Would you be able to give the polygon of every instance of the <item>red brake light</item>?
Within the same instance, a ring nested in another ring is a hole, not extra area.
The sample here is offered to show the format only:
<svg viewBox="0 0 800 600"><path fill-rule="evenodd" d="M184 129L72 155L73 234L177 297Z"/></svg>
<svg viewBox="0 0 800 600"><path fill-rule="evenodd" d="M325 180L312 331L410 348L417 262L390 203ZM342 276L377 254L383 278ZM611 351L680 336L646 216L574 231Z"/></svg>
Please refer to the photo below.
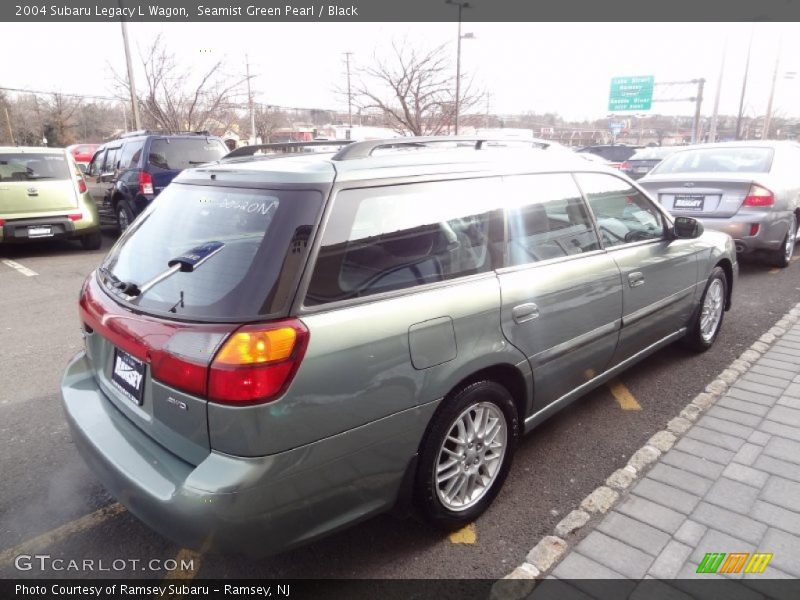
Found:
<svg viewBox="0 0 800 600"><path fill-rule="evenodd" d="M301 321L293 319L262 325L247 325L240 328L228 338L216 355L210 369L208 388L208 400L229 404L243 404L264 403L275 399L288 387L302 360L308 343L309 333Z"/></svg>
<svg viewBox="0 0 800 600"><path fill-rule="evenodd" d="M622 170L628 170L632 168L632 166L630 162L626 161L624 162L622 162L619 167Z"/></svg>
<svg viewBox="0 0 800 600"><path fill-rule="evenodd" d="M139 176L139 192L142 194L147 194L152 195L154 192L152 177L149 173L144 171L140 171Z"/></svg>
<svg viewBox="0 0 800 600"><path fill-rule="evenodd" d="M84 179L82 177L78 179L78 189L81 194L85 193L88 189Z"/></svg>
<svg viewBox="0 0 800 600"><path fill-rule="evenodd" d="M4 226L5 222L5 220L1 219L0 220L0 227Z"/></svg>
<svg viewBox="0 0 800 600"><path fill-rule="evenodd" d="M70 221L75 222L81 220L82 216L82 214L78 213L76 214L69 214L68 217Z"/></svg>
<svg viewBox="0 0 800 600"><path fill-rule="evenodd" d="M750 206L757 207L770 206L774 205L774 196L772 192L758 185L754 184L750 188L748 194L743 203L743 206Z"/></svg>

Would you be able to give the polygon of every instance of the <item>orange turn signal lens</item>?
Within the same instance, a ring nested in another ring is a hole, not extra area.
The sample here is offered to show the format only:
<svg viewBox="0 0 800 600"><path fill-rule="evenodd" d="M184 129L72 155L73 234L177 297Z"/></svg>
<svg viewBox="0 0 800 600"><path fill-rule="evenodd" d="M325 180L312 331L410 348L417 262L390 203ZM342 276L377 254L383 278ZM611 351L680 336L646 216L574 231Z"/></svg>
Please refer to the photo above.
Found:
<svg viewBox="0 0 800 600"><path fill-rule="evenodd" d="M292 354L297 336L296 331L290 327L259 331L239 332L231 336L219 351L215 359L216 363L235 365L257 364L277 361L289 358Z"/></svg>

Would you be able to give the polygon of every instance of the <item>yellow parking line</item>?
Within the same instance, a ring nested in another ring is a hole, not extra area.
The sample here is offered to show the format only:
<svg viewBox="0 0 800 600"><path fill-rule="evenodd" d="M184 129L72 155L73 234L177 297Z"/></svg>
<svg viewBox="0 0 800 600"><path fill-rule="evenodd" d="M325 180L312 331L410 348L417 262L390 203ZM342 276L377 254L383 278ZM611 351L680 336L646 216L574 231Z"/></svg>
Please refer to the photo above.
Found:
<svg viewBox="0 0 800 600"><path fill-rule="evenodd" d="M624 384L617 380L609 382L608 386L612 394L619 405L624 410L629 410L638 411L643 410L641 406Z"/></svg>
<svg viewBox="0 0 800 600"><path fill-rule="evenodd" d="M72 535L88 530L125 511L124 507L118 503L114 503L85 516L78 518L55 529L28 540L16 546L0 552L0 567L10 564L18 555L35 553Z"/></svg>
<svg viewBox="0 0 800 600"><path fill-rule="evenodd" d="M449 537L450 542L454 544L465 544L470 545L475 544L477 537L475 525L476 524L472 523L450 534Z"/></svg>

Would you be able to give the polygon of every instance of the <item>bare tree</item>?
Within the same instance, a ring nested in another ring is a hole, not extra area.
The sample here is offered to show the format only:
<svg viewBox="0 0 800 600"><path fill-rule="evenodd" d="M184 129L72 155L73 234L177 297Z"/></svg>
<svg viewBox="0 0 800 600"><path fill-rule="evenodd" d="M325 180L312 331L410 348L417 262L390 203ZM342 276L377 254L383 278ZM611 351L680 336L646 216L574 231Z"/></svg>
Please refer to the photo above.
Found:
<svg viewBox="0 0 800 600"><path fill-rule="evenodd" d="M228 120L225 115L236 96L236 90L246 81L246 77L237 78L224 75L224 62L219 61L206 71L193 78L191 69L179 64L175 56L167 47L159 34L145 53L140 54L144 72L144 85L137 98L146 124L168 132L192 131L205 129L209 124ZM122 96L130 94L127 79L115 73L115 77Z"/></svg>
<svg viewBox="0 0 800 600"><path fill-rule="evenodd" d="M385 117L387 125L399 132L406 132L416 135L437 135L449 128L454 119L455 111L455 74L446 52L446 46L440 46L428 51L419 51L405 43L393 42L391 55L387 60L376 57L373 65L357 69L353 92L355 104L364 110L380 110ZM461 85L460 112L464 113L481 99L481 95L474 90L471 84Z"/></svg>
<svg viewBox="0 0 800 600"><path fill-rule="evenodd" d="M254 117L257 136L262 140L262 143L270 143L276 130L288 126L290 122L285 113L272 107L263 105L257 105L254 112Z"/></svg>

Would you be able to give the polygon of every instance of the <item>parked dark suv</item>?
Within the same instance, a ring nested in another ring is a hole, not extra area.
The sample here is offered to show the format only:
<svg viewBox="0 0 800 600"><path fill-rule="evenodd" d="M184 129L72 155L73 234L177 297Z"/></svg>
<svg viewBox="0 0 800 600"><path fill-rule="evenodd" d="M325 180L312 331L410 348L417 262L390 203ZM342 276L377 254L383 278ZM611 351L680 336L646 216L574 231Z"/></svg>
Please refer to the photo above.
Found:
<svg viewBox="0 0 800 600"><path fill-rule="evenodd" d="M133 220L183 169L217 160L229 152L222 140L205 132L174 134L140 131L127 134L100 147L94 155L85 175L89 190L97 205L102 225L117 227L122 233Z"/></svg>

